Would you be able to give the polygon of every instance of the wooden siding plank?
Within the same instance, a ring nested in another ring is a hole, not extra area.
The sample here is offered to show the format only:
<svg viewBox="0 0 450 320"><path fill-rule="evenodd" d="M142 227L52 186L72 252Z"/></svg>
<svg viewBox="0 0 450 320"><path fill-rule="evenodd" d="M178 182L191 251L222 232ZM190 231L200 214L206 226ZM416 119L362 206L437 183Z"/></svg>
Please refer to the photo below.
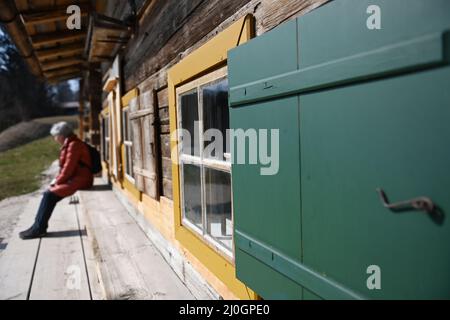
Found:
<svg viewBox="0 0 450 320"><path fill-rule="evenodd" d="M54 31L56 32L45 33L32 36L31 35L31 39L33 46L39 46L57 43L61 43L71 41L83 39L87 35L82 31Z"/></svg>
<svg viewBox="0 0 450 320"><path fill-rule="evenodd" d="M108 299L192 299L193 297L143 232L126 210L112 191L82 191L80 194L82 210L89 220L88 233L96 236L92 240L97 250L97 255L99 259L99 267L105 287ZM98 196L97 192L102 192L102 197Z"/></svg>
<svg viewBox="0 0 450 320"><path fill-rule="evenodd" d="M79 226L81 231L83 235L81 238L85 256L85 260L89 282L92 300L104 300L106 296L104 290L102 281L101 276L98 270L98 263L94 249L90 241L90 234L88 234L88 229L89 221L88 217L84 214L80 205L77 205L76 208L77 212L76 213L79 220ZM79 197L78 192L77 195Z"/></svg>
<svg viewBox="0 0 450 320"><path fill-rule="evenodd" d="M30 299L35 300L64 300L68 299L73 300L87 300L91 298L90 295L80 235L77 219L75 205L69 204L71 198L65 198L57 204L49 224L49 228L47 237L42 238L40 251L37 261L33 283L31 289Z"/></svg>
<svg viewBox="0 0 450 320"><path fill-rule="evenodd" d="M133 166L133 170L136 188L141 192L145 191L144 178L141 174L139 174L143 167L143 162L142 127L142 118L140 117L138 118L130 119L131 127L131 139L133 144L132 148ZM135 98L130 101L129 106L131 115L139 110L139 98Z"/></svg>
<svg viewBox="0 0 450 320"><path fill-rule="evenodd" d="M20 239L18 233L28 228L33 224L36 212L40 202L40 196L34 196L29 201L20 217L20 219L13 233L6 249L2 254L0 261L0 300L26 300L30 286L36 258L39 248L39 239L36 239L24 241Z"/></svg>
<svg viewBox="0 0 450 320"><path fill-rule="evenodd" d="M72 66L77 65L79 65L84 61L80 58L76 58L68 57L70 58L65 58L47 62L41 64L41 66L44 72L64 67Z"/></svg>
<svg viewBox="0 0 450 320"><path fill-rule="evenodd" d="M180 27L184 24L189 16L204 0L170 0L168 1L157 1L149 16L144 18L143 27L144 28L141 32L141 36L131 43L129 47L129 52L133 52L133 58L130 62L132 68L136 67L139 62L161 50L161 49L170 37L175 34Z"/></svg>
<svg viewBox="0 0 450 320"><path fill-rule="evenodd" d="M152 18L156 21L158 28L153 27L152 32L147 34L143 33L130 45L125 56L124 67L124 72L127 88L135 86L177 57L181 53L200 41L212 30L227 18L231 16L240 8L250 0L232 0L224 1L220 0L198 1L167 1L166 9L161 9L161 17L155 16ZM144 50L145 55L136 54L134 48L140 46L140 50ZM174 15L165 11L172 6L176 6ZM166 28L158 29L162 25L170 25L170 28Z"/></svg>
<svg viewBox="0 0 450 320"><path fill-rule="evenodd" d="M25 24L28 26L46 23L53 22L62 21L66 21L69 16L67 13L67 6L62 7L64 8L55 9L47 11L38 10L34 10L27 12L21 13ZM81 16L85 18L88 14L87 10L87 6L81 6L81 11L82 9Z"/></svg>
<svg viewBox="0 0 450 320"><path fill-rule="evenodd" d="M42 60L45 59L49 59L59 57L63 57L69 55L79 54L83 53L84 49L84 43L83 42L79 42L75 43L56 47L44 49L40 49L35 51L38 58L38 59Z"/></svg>

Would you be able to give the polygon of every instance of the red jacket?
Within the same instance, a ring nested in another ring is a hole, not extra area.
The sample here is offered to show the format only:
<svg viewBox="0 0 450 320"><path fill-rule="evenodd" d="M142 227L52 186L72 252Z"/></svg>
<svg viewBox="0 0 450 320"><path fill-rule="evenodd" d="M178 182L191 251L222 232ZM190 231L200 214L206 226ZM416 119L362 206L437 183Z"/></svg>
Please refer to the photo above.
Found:
<svg viewBox="0 0 450 320"><path fill-rule="evenodd" d="M88 148L75 134L65 139L64 145L61 148L59 160L60 168L60 172L56 179L56 184L50 188L50 191L55 193L61 197L66 197L72 195L78 190L91 188L93 184L93 175L90 170L91 164L90 154Z"/></svg>

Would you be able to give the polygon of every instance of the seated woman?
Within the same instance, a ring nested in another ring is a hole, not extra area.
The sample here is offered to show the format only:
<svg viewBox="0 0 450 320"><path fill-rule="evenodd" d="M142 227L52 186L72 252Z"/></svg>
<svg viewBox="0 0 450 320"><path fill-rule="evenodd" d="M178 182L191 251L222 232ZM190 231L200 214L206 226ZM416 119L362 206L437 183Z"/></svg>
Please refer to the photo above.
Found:
<svg viewBox="0 0 450 320"><path fill-rule="evenodd" d="M78 190L91 188L93 184L93 175L90 168L92 166L88 147L74 134L71 126L65 122L60 122L52 126L50 133L61 146L59 161L60 171L57 177L52 182L49 189L44 192L34 223L29 229L23 231L19 234L22 239L31 239L45 236L48 228L48 222L57 203L64 198L72 195Z"/></svg>

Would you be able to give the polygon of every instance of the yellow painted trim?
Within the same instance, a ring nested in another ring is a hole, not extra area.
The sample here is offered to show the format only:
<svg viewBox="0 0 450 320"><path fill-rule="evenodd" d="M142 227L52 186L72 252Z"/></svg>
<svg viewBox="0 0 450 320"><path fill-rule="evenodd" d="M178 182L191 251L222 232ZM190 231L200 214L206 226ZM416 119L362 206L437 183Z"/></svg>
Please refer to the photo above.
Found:
<svg viewBox="0 0 450 320"><path fill-rule="evenodd" d="M243 24L245 23L244 28L239 43L242 44L250 40L253 32L253 17L249 18L244 17L239 20L195 51L190 54L168 71L168 76L172 83L176 86L195 77L209 69L213 68L218 65L225 63L227 60L227 54L229 50L236 47Z"/></svg>
<svg viewBox="0 0 450 320"><path fill-rule="evenodd" d="M102 168L103 172L105 172L109 179L109 177L110 177L109 166L108 162L104 161L102 161Z"/></svg>
<svg viewBox="0 0 450 320"><path fill-rule="evenodd" d="M109 116L109 107L110 106L106 107L102 110L100 114L102 117L106 117Z"/></svg>
<svg viewBox="0 0 450 320"><path fill-rule="evenodd" d="M238 39L240 44L244 43L251 39L254 35L254 26L253 16L249 15L239 20L195 51L190 54L168 71L168 84L170 127L171 134L175 132L177 128L176 95L176 88L186 82L194 79L205 73L205 72L226 64L227 58L227 52L238 44ZM242 299L256 299L257 295L236 278L234 265L217 252L205 242L197 237L193 232L182 226L181 221L180 191L179 170L178 161L173 161L172 167L173 185L173 196L174 214L175 238L232 291L237 296ZM177 142L171 139L172 159L178 160Z"/></svg>
<svg viewBox="0 0 450 320"><path fill-rule="evenodd" d="M236 278L236 273L235 266L200 239L192 232L189 229L182 227L176 229L175 238L190 252L208 269L227 286L229 290L233 292L238 298L246 300L254 300L258 298L257 294Z"/></svg>
<svg viewBox="0 0 450 320"><path fill-rule="evenodd" d="M134 184L130 182L126 177L123 181L123 189L127 190L133 197L135 200L135 201L139 202L142 201L142 192L141 192L136 188Z"/></svg>
<svg viewBox="0 0 450 320"><path fill-rule="evenodd" d="M111 92L116 86L118 82L118 79L114 77L109 77L111 78L108 78L103 87L103 91L107 92Z"/></svg>
<svg viewBox="0 0 450 320"><path fill-rule="evenodd" d="M133 196L136 201L141 201L142 197L142 193L136 187L133 182L128 179L125 173L125 163L126 159L125 154L125 147L123 143L123 138L121 135L121 158L122 172L123 172L121 181L122 183L122 188L126 190ZM128 107L131 100L138 97L139 93L138 89L136 88L131 90L127 93L121 98L121 109ZM122 116L122 112L120 116L122 124L122 120L123 122Z"/></svg>
<svg viewBox="0 0 450 320"><path fill-rule="evenodd" d="M129 92L122 97L121 101L122 105L121 104L122 108L123 108L128 106L131 100L137 97L138 97L139 93L138 89L136 88L129 91Z"/></svg>
<svg viewBox="0 0 450 320"><path fill-rule="evenodd" d="M122 185L123 189L125 189L134 197L136 201L141 201L142 197L142 194L135 186L127 177L125 173L125 167L123 162L123 176ZM123 143L122 143L121 148L122 158L124 162L125 160L125 147Z"/></svg>
<svg viewBox="0 0 450 320"><path fill-rule="evenodd" d="M110 112L109 106L105 107L104 107L100 114L100 117L104 119L106 119L110 122L109 112ZM102 159L103 170L106 171L106 172L109 178L111 175L111 171L110 165L107 161L103 161ZM110 150L107 150L108 154L110 154ZM111 144L108 146L111 147ZM111 125L109 122L109 126ZM103 137L102 138L103 140Z"/></svg>

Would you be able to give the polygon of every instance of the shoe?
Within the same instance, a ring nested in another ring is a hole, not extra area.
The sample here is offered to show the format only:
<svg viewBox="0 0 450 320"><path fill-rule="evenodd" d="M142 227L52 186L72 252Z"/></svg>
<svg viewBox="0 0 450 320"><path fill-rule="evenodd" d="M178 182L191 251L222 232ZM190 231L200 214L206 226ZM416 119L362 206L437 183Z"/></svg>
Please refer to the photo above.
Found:
<svg viewBox="0 0 450 320"><path fill-rule="evenodd" d="M28 229L19 233L20 238L23 240L33 239L42 237L46 235L48 233L45 231L41 231L37 230L32 227Z"/></svg>

